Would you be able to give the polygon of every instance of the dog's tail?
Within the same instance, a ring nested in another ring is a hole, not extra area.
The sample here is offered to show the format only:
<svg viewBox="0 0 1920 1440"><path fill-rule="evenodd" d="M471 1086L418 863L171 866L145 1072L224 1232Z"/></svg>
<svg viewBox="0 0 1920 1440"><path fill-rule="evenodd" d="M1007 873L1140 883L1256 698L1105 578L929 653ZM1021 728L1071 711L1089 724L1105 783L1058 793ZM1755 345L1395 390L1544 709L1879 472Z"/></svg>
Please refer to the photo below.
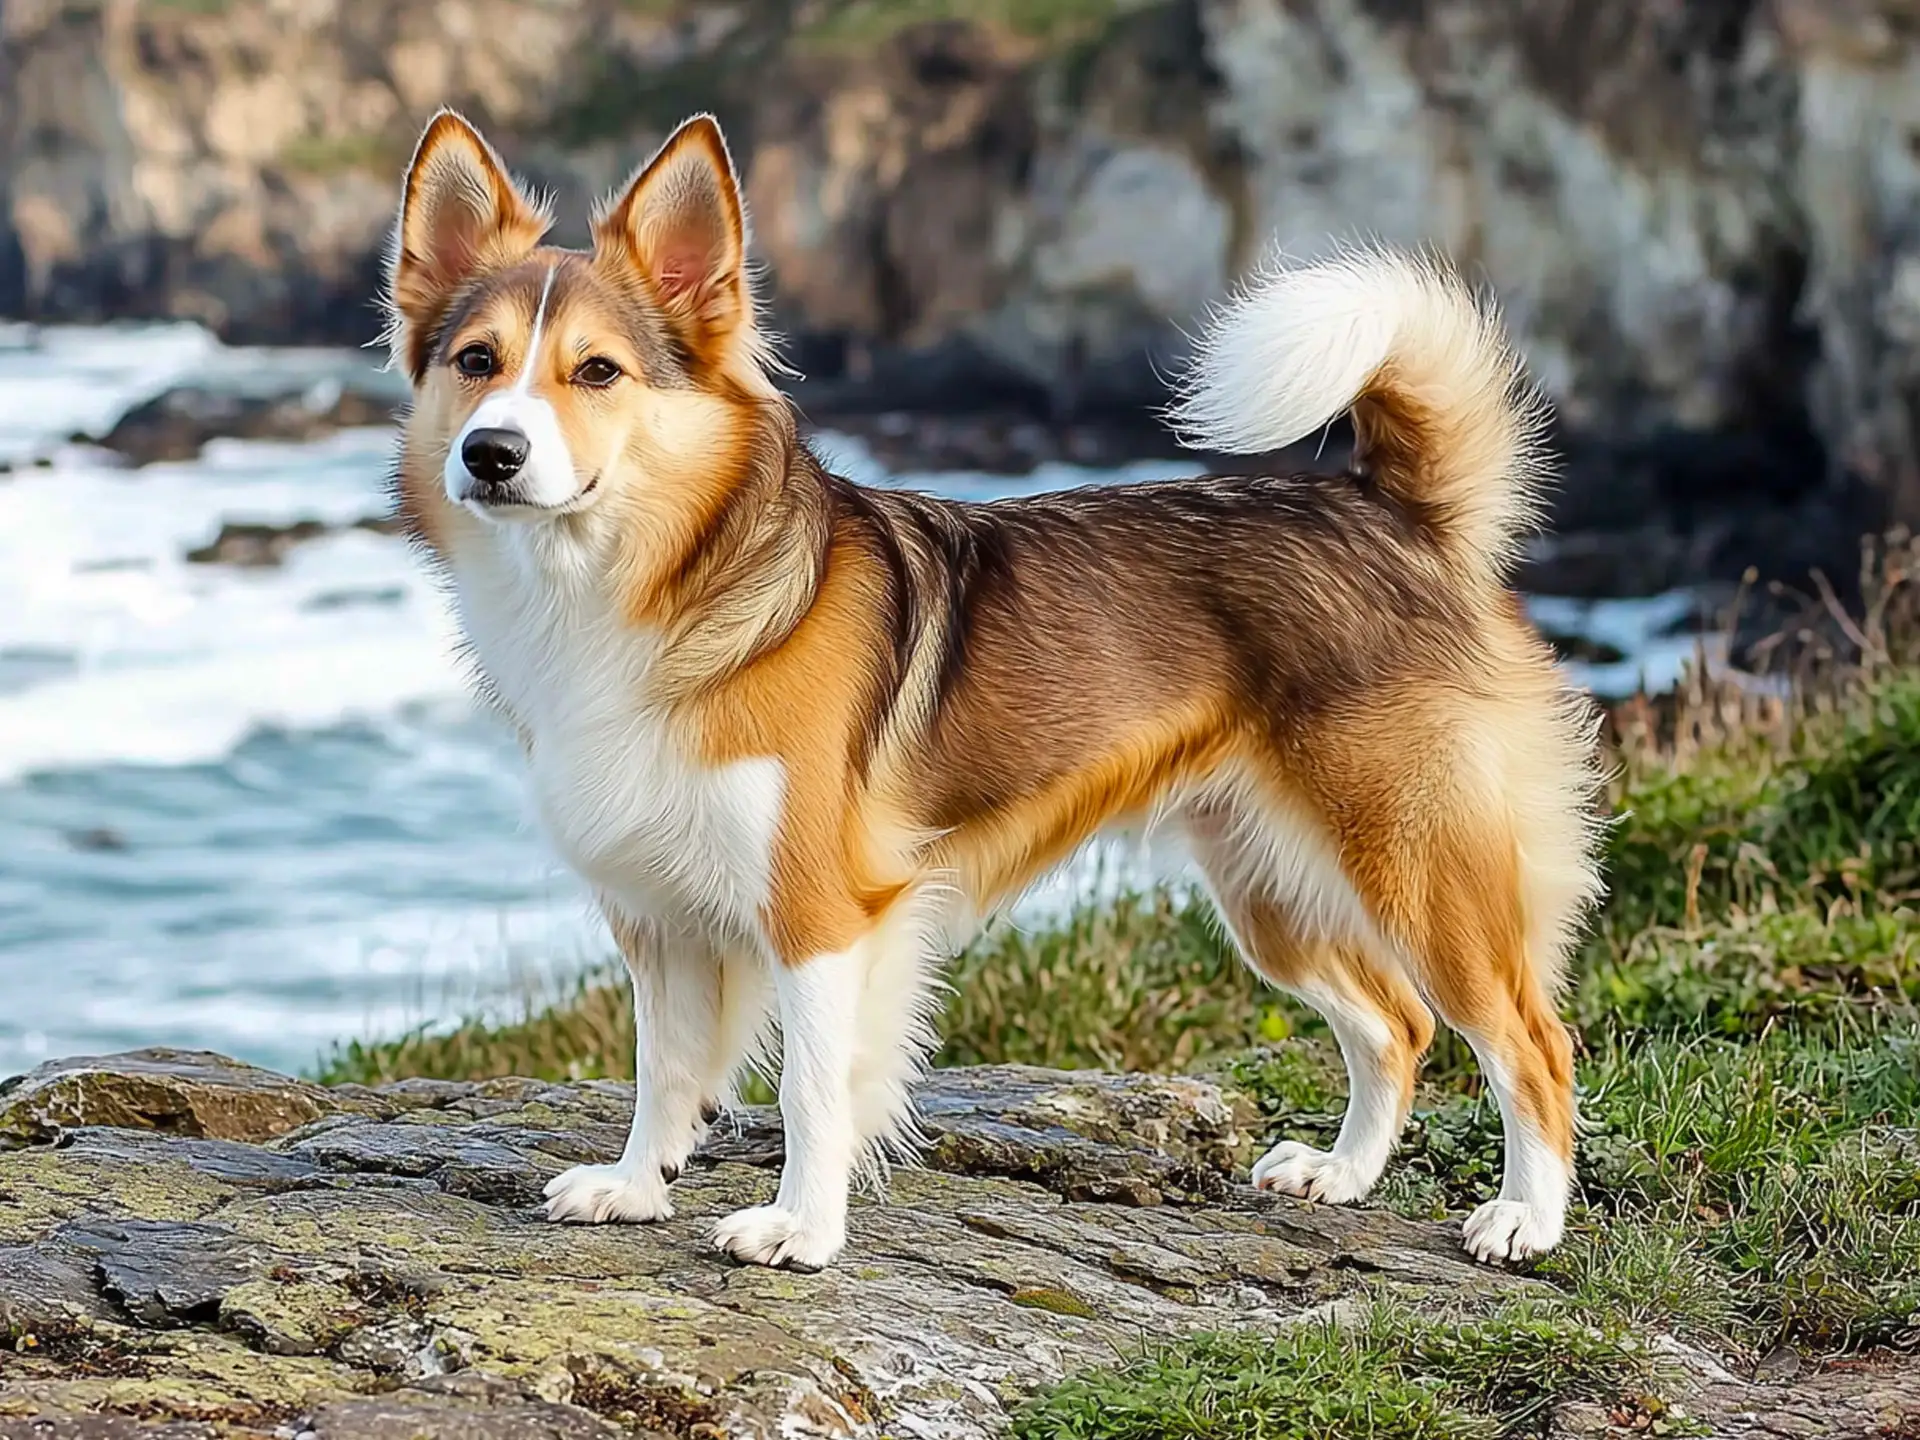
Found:
<svg viewBox="0 0 1920 1440"><path fill-rule="evenodd" d="M1247 455L1276 450L1322 429L1343 412L1352 411L1358 465L1423 524L1451 564L1494 582L1502 580L1525 530L1537 521L1545 473L1545 403L1527 380L1495 310L1436 259L1367 246L1299 266L1279 262L1265 270L1213 317L1169 415L1177 435L1190 447Z"/></svg>

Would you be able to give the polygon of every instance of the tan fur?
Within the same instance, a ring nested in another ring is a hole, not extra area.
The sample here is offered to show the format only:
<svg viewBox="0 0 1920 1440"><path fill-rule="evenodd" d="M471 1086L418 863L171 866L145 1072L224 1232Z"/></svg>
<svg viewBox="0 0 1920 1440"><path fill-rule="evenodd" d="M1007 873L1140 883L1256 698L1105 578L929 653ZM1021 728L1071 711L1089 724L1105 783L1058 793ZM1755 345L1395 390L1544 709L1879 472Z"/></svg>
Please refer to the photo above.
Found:
<svg viewBox="0 0 1920 1440"><path fill-rule="evenodd" d="M820 470L771 384L744 270L745 222L725 148L711 124L676 138L597 219L591 255L539 248L544 219L460 129L435 122L414 167L430 175L445 145L499 177L496 219L460 212L438 228L455 236L467 307L461 310L425 230L399 241L396 345L417 381L399 477L401 514L438 560L457 569L479 522L446 499L438 475L450 440L487 390L451 375L444 357L484 336L517 366L534 324L527 298L549 274L553 295L536 370L575 457L605 457L595 512L549 521L563 535L612 535L604 562L624 623L660 644L637 704L667 707L688 751L712 767L773 758L786 778L762 933L785 966L850 949L932 893L956 892L971 915L986 915L1106 825L1162 814L1184 824L1247 962L1272 981L1377 1017L1403 1120L1436 1011L1511 1070L1523 1110L1563 1161L1572 1158L1571 1049L1552 1000L1582 913L1595 897L1590 722L1499 580L1529 507L1537 428L1504 341L1478 311L1446 311L1459 334L1426 337L1368 378L1353 412L1366 468L1354 475L1190 482L978 508L859 490ZM632 377L616 396L567 386L585 354L606 355Z"/></svg>

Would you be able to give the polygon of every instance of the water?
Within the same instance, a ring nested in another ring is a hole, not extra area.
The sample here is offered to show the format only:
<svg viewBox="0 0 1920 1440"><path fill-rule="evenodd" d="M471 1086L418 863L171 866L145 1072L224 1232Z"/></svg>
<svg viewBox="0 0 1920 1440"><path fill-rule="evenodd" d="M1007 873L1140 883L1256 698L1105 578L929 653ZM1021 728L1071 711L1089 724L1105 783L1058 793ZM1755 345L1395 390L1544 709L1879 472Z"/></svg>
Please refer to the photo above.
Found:
<svg viewBox="0 0 1920 1440"><path fill-rule="evenodd" d="M350 521L381 513L390 431L355 429L302 445L217 441L196 461L128 470L64 436L101 432L129 406L183 380L247 387L325 380L371 362L360 354L226 350L191 325L38 332L0 326L0 460L50 454L55 464L0 476L0 1075L55 1055L159 1044L206 1046L284 1069L306 1069L338 1038L393 1033L461 1011L499 1007L606 954L606 942L579 886L554 863L528 825L513 743L469 704L445 603L398 539L351 529L294 548L281 568L248 570L186 562L226 522ZM1555 601L1551 624L1611 642L1631 658L1592 680L1615 689L1670 677L1688 643L1660 637L1678 601L1579 607ZM886 476L854 441L825 437L838 462L861 477L976 497L1190 470L1158 461L1104 474L1055 465L1022 479L955 474ZM1037 903L1057 903L1070 877Z"/></svg>

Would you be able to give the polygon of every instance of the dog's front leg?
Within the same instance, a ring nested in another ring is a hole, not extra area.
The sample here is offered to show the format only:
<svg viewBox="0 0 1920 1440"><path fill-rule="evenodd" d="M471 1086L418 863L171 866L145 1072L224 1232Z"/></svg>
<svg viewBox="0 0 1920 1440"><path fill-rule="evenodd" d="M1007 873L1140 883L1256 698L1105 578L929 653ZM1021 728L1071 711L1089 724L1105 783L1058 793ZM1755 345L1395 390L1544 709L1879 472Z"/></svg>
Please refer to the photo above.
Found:
<svg viewBox="0 0 1920 1440"><path fill-rule="evenodd" d="M721 1221L715 1232L715 1245L742 1261L811 1271L829 1264L844 1246L850 1176L859 1145L851 1086L857 1016L869 960L863 944L846 951L816 957L798 965L780 965L775 977L782 1037L781 1108L785 1140L785 1162L775 1203L734 1212Z"/></svg>
<svg viewBox="0 0 1920 1440"><path fill-rule="evenodd" d="M545 1213L550 1220L586 1223L657 1221L673 1215L667 1190L698 1141L714 1107L712 1054L721 1025L721 966L709 947L693 937L664 933L656 926L632 922L608 906L607 914L631 975L635 1024L635 1107L629 1136L620 1159L612 1165L581 1165L563 1172L547 1185Z"/></svg>

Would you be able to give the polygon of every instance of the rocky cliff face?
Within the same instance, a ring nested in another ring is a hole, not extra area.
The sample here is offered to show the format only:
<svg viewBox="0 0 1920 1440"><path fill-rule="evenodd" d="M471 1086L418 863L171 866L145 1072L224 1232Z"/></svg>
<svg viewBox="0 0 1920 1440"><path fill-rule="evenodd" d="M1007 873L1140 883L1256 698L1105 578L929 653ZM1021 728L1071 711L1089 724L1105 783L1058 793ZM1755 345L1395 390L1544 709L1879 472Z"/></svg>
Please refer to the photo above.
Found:
<svg viewBox="0 0 1920 1440"><path fill-rule="evenodd" d="M871 0L444 0L403 7L370 0L10 0L0 23L0 310L54 318L191 314L236 339L366 340L381 243L408 143L437 103L458 104L499 135L514 164L559 190L571 221L687 111L717 109L739 148L776 309L820 404L971 405L1006 396L1060 413L1151 402L1186 325L1274 240L1308 253L1355 232L1437 244L1497 288L1571 430L1624 447L1626 483L1575 486L1573 521L1770 487L1790 496L1852 475L1893 515L1920 519L1920 14L1913 0L1539 0L995 0L977 5Z"/></svg>
<svg viewBox="0 0 1920 1440"><path fill-rule="evenodd" d="M1244 1100L1203 1080L996 1068L936 1072L919 1097L934 1139L928 1169L896 1175L888 1203L856 1205L849 1256L814 1277L732 1265L704 1246L713 1217L771 1194L781 1147L776 1117L756 1109L706 1147L674 1191L680 1216L659 1226L556 1227L535 1217L541 1183L571 1163L616 1154L624 1137L630 1088L511 1080L323 1089L207 1054L152 1051L55 1063L0 1085L0 1428L4 1440L213 1440L431 1440L904 1436L986 1440L1035 1385L1193 1331L1342 1319L1364 1296L1439 1307L1535 1293L1541 1282L1467 1262L1455 1226L1271 1199L1234 1182L1255 1139ZM1740 1382L1702 1353L1662 1341L1697 1434L1725 1437L1892 1437L1920 1404L1920 1370L1898 1363L1837 1368L1785 1385ZM1592 1405L1561 1408L1554 1436L1625 1434Z"/></svg>

